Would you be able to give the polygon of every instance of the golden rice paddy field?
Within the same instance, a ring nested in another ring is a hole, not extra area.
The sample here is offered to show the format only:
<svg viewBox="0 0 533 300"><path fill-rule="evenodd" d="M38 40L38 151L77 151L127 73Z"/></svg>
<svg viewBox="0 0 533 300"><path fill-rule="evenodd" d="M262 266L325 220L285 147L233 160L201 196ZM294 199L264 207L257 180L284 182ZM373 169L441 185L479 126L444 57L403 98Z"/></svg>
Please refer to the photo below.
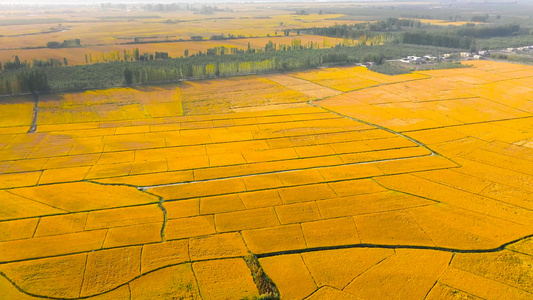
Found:
<svg viewBox="0 0 533 300"><path fill-rule="evenodd" d="M282 299L533 299L533 67L475 60L472 68L420 72L398 76L384 76L359 67L324 69L294 73L188 82L179 85L105 90L41 96L38 103L35 132L29 134L34 112L33 98L11 98L0 105L0 299L156 299L249 299L278 290Z"/></svg>
<svg viewBox="0 0 533 300"><path fill-rule="evenodd" d="M249 36L258 36L275 35L275 31L299 27L326 26L334 25L336 20L330 20L343 15L324 14L320 15L316 14L300 16L291 11L276 9L261 9L251 6L244 6L226 12L222 11L215 14L196 14L192 11L182 10L170 12L111 9L90 8L86 10L64 11L59 11L55 14L46 9L31 12L36 24L15 24L2 26L6 34L0 38L0 48L38 47L46 45L48 41L60 41L70 39L83 38L82 43L86 45L113 44L123 42L132 42L134 37L164 39L168 37L174 39L182 38L189 40L191 35L201 35L206 39L212 35L229 34ZM19 19L30 19L27 11L12 11L3 16L6 20ZM48 33L52 27L57 27L60 23L62 30Z"/></svg>
<svg viewBox="0 0 533 300"><path fill-rule="evenodd" d="M297 35L283 36L279 33L278 36L250 38L235 39L220 41L209 40L201 41L190 41L190 38L182 42L155 43L137 44L113 44L97 46L88 46L81 48L37 49L24 49L0 50L0 61L5 61L12 60L15 55L22 61L26 60L31 61L34 59L46 60L52 58L62 61L65 57L70 65L83 65L88 63L85 58L87 55L93 63L100 62L110 59L110 55L118 52L121 58L124 59L124 50L132 54L134 49L139 49L139 53L144 53L167 52L169 56L174 58L184 56L185 49L191 55L201 52L206 53L208 49L217 47L236 48L240 50L247 50L249 44L252 49L264 49L266 44L271 41L279 47L281 45L290 45L293 41L297 40L303 45L308 45L312 43L320 48L329 48L344 42L342 39L310 35ZM351 41L351 43L357 43L357 41Z"/></svg>
<svg viewBox="0 0 533 300"><path fill-rule="evenodd" d="M249 43L252 48L261 49L270 41L279 45L291 45L292 39L299 39L304 46L310 43L321 48L328 48L345 42L341 39L309 35L303 31L299 34L291 32L289 36L284 36L284 30L290 29L318 27L357 23L363 21L343 20L347 15L339 13L296 15L295 11L302 8L297 4L271 4L267 7L262 4L230 4L216 6L221 10L211 14L201 14L185 9L185 4L181 4L181 11L153 11L141 10L137 5L125 10L115 7L104 8L93 6L80 8L74 7L45 7L29 10L4 8L0 15L0 62L12 61L16 55L22 61L58 59L62 62L65 57L70 65L77 65L91 63L85 56L92 57L92 63L103 62L118 51L123 58L123 50L130 51L137 47L141 53L167 52L171 58L183 56L186 49L190 55L212 48L223 46L229 48L247 49ZM47 43L52 41L61 42L80 38L82 47L51 49L46 47ZM392 4L387 2L371 3L367 2L355 3L342 3L335 3L336 10L342 12L343 7L382 5ZM462 25L466 22L451 22L444 20L431 20L419 19L423 22L439 25ZM243 38L226 40L209 40L211 35L239 36ZM192 41L190 36L201 36L205 41ZM403 2L404 5L425 4L422 2ZM144 43L132 44L135 38L141 39ZM349 44L356 44L357 40L349 40ZM315 4L308 4L309 9L315 8ZM201 5L192 5L199 10ZM316 7L322 7L319 2Z"/></svg>
<svg viewBox="0 0 533 300"><path fill-rule="evenodd" d="M224 11L218 11L212 14L200 14L185 9L185 4L181 4L182 10L168 12L162 11L147 11L136 9L103 8L91 6L85 9L75 8L44 8L31 10L4 10L0 16L0 62L12 60L16 54L21 61L45 60L51 58L62 60L66 58L70 65L86 64L85 55L95 56L94 62L103 62L97 58L118 51L122 54L123 50L130 51L134 48L139 48L140 53L166 52L172 57L181 57L187 49L190 56L200 51L205 52L209 48L224 46L229 48L248 49L248 42L252 48L263 48L270 40L277 44L291 45L292 39L298 38L304 46L311 42L323 49L344 42L339 39L293 33L285 37L283 31L288 29L332 26L336 24L355 23L354 21L336 20L344 14L321 14L297 15L291 10L274 5L270 8L252 4L233 4L218 8ZM47 43L51 41L61 42L80 38L82 47L53 49L46 48ZM227 40L209 40L211 35L239 36L243 38ZM157 41L156 43L131 44L136 37L144 42ZM204 41L192 41L190 36L202 36ZM163 41L178 41L182 42L163 43ZM201 5L192 6L200 10Z"/></svg>

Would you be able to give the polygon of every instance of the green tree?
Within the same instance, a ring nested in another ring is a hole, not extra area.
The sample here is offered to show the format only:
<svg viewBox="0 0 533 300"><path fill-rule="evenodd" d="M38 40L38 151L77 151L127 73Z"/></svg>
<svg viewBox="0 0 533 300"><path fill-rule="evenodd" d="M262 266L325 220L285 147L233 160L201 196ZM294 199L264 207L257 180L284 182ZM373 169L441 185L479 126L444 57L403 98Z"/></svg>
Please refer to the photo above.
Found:
<svg viewBox="0 0 533 300"><path fill-rule="evenodd" d="M126 68L124 70L124 79L125 83L129 86L131 86L133 82L133 73L130 69Z"/></svg>
<svg viewBox="0 0 533 300"><path fill-rule="evenodd" d="M32 93L41 92L46 92L50 90L46 74L40 69L31 69L21 73L17 75L17 80L20 85L20 91L27 91Z"/></svg>
<svg viewBox="0 0 533 300"><path fill-rule="evenodd" d="M47 47L49 48L58 49L56 48L61 48L61 43L60 43L56 41L51 41L47 43Z"/></svg>
<svg viewBox="0 0 533 300"><path fill-rule="evenodd" d="M265 52L272 51L276 51L276 44L275 44L270 40L265 46Z"/></svg>
<svg viewBox="0 0 533 300"><path fill-rule="evenodd" d="M215 70L215 75L216 77L220 77L220 66L218 61L217 61L214 68Z"/></svg>
<svg viewBox="0 0 533 300"><path fill-rule="evenodd" d="M17 56L15 56L14 61L15 69L19 69L21 67L21 63L19 57Z"/></svg>

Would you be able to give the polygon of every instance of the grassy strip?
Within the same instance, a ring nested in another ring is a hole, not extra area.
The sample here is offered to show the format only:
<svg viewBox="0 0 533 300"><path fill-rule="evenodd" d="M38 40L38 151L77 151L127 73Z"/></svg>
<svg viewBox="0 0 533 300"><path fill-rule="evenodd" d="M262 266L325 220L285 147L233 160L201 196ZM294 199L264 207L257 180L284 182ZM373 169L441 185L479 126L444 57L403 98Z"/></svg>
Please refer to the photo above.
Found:
<svg viewBox="0 0 533 300"><path fill-rule="evenodd" d="M508 54L496 53L491 53L491 58L498 60L502 60L505 61L518 63L523 64L529 64L529 65L533 64L533 56L531 55Z"/></svg>
<svg viewBox="0 0 533 300"><path fill-rule="evenodd" d="M259 297L252 299L255 300L276 300L280 299L280 295L278 289L274 283L263 270L257 258L258 257L251 253L247 256L243 258L252 272L253 279L260 293Z"/></svg>
<svg viewBox="0 0 533 300"><path fill-rule="evenodd" d="M388 75L395 75L406 74L410 73L414 71L431 70L447 69L462 68L467 68L472 66L463 64L456 62L440 62L435 64L413 65L409 65L409 66L393 62L387 62L381 65L375 65L369 68L371 71Z"/></svg>

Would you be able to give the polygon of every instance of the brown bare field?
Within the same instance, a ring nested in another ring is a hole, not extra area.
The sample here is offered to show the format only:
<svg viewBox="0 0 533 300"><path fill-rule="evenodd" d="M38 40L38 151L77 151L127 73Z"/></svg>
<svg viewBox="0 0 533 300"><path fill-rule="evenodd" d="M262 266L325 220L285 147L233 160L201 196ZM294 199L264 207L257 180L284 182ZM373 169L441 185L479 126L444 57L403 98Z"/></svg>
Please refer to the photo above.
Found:
<svg viewBox="0 0 533 300"><path fill-rule="evenodd" d="M183 298L188 299L249 299L277 289L283 299L532 299L533 227L533 110L532 93L533 67L484 61L472 61L473 68L429 71L392 77L353 67L192 82L157 87L129 88L48 95L40 98L36 133L27 133L32 121L33 99L14 98L0 104L0 111L6 112L0 123L0 289L6 299L66 298L117 299Z"/></svg>

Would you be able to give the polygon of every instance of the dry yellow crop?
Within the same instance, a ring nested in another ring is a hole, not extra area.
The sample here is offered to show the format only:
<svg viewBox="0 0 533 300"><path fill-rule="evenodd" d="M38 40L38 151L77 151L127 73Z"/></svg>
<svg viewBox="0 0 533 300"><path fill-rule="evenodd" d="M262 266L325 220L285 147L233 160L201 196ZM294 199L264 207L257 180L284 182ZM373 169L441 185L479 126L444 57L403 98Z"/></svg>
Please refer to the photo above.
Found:
<svg viewBox="0 0 533 300"><path fill-rule="evenodd" d="M2 108L0 111L0 127L27 126L31 125L33 116L34 104L32 97L17 97L11 99L7 101L2 101Z"/></svg>
<svg viewBox="0 0 533 300"><path fill-rule="evenodd" d="M56 95L49 95L43 96L40 105L40 110L38 124L54 124L87 122L141 119L166 117L182 115L182 108L180 91L178 86L167 85L160 87L150 87L138 89L128 88L119 88L107 90L100 90L75 93L69 93L61 94L61 98Z"/></svg>
<svg viewBox="0 0 533 300"><path fill-rule="evenodd" d="M310 100L310 98L298 92L286 88L271 81L255 77L241 77L237 78L214 80L185 83L181 89L183 106L186 114L201 114L224 113L232 112L239 108L280 104L302 102Z"/></svg>
<svg viewBox="0 0 533 300"><path fill-rule="evenodd" d="M410 74L392 76L376 73L368 70L366 67L350 67L338 68L322 69L318 71L311 71L296 73L294 76L302 79L345 92L349 91L358 90L387 83L401 82L427 78L426 75L414 73Z"/></svg>

